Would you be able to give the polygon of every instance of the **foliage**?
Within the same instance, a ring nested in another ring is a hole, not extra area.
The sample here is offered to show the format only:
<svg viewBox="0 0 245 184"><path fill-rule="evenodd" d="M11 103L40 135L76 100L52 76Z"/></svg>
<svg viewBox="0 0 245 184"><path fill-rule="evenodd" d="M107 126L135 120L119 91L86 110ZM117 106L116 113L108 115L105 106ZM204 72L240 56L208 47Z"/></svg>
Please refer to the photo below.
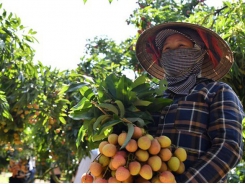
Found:
<svg viewBox="0 0 245 184"><path fill-rule="evenodd" d="M151 118L150 112L154 111L155 112L163 108L163 106L171 102L167 99L162 98L162 94L158 94L159 89L152 88L144 76L138 77L134 82L125 76L115 75L117 74L112 74L104 78L106 79L97 86L91 83L80 85L82 86L79 90L82 96L80 102L71 109L70 116L72 119L84 121L79 131L77 139L77 145L84 156L88 155L89 151L94 148L97 148L99 143L106 138L110 132L119 130L132 131L133 126L136 125L140 127L147 127L148 124L153 121ZM72 88L68 88L67 91L71 92Z"/></svg>
<svg viewBox="0 0 245 184"><path fill-rule="evenodd" d="M70 83L69 79L67 71L61 72L57 70L51 71L49 67L43 66L40 61L36 66L32 61L35 52L30 45L36 41L34 37L35 33L32 29L28 30L21 24L21 19L11 13L7 14L6 10L1 9L0 38L1 53L0 60L0 102L1 100L0 111L2 116L0 116L0 143L1 149L0 154L2 159L6 161L10 159L19 159L28 157L32 155L37 156L37 165L44 163L48 165L52 160L50 157L51 153L60 151L61 145L66 136L69 136L69 141L65 144L69 145L72 141L72 135L77 133L71 131L70 120L66 121L67 113L67 107L70 103L65 97L58 95L59 91L65 83ZM65 166L64 160L70 160L75 159L76 146L73 144L71 148L65 145L67 150L65 159L61 157L60 162ZM6 167L7 162L1 161L1 168ZM61 129L62 133L58 134L56 129ZM62 131L70 129L67 134ZM76 168L77 164L72 167ZM74 144L76 138L73 141Z"/></svg>
<svg viewBox="0 0 245 184"><path fill-rule="evenodd" d="M23 123L21 122L16 125L12 122L16 120L16 117L11 115L11 110L15 109L25 101L26 101L29 95L28 93L32 91L31 85L30 76L34 76L35 70L33 72L32 68L33 66L31 62L27 64L27 61L32 59L34 52L32 48L28 44L35 40L33 36L36 33L32 30L29 30L27 34L24 31L24 27L21 23L20 18L16 17L11 14L7 15L7 13L4 9L2 12L0 27L0 45L1 43L0 68L1 72L0 77L1 82L0 85L1 95L1 99L2 103L0 112L3 112L3 116L1 118L1 128L0 130L1 140L4 141L10 140L10 137L5 135L4 134L10 131L12 135L16 131L17 131L23 127ZM17 36L18 32L23 32L22 36L21 38ZM21 85L26 81L25 85ZM25 95L21 95L24 93Z"/></svg>
<svg viewBox="0 0 245 184"><path fill-rule="evenodd" d="M38 177L42 177L49 172L51 162L55 161L59 163L67 182L69 181L76 170L80 159L90 154L90 150L97 147L99 142L105 138L109 133L120 128L130 132L134 123L140 126L147 126L152 120L147 114L160 108L158 105L165 105L169 102L161 96L166 83L153 78L142 69L135 56L135 44L139 34L150 27L163 22L178 21L198 23L215 31L228 42L234 54L235 62L231 70L222 80L230 84L245 106L244 73L244 3L240 0L235 3L225 1L220 9L216 9L205 4L205 0L184 0L178 1L170 0L166 1L152 0L138 0L139 8L133 11L126 22L138 28L135 37L129 38L118 44L108 38L100 38L96 37L92 40L87 40L86 50L77 69L70 71L52 70L40 62L36 64L32 62L35 52L30 45L38 41L34 37L36 33L33 29L27 30L21 23L21 19L15 15L9 14L0 5L0 70L0 113L0 168L6 167L9 159L18 159L33 155L37 156ZM244 159L229 175L228 182L244 182ZM124 71L132 71L134 80L127 78Z"/></svg>
<svg viewBox="0 0 245 184"><path fill-rule="evenodd" d="M112 40L106 37L102 38L95 37L93 40L88 39L85 48L85 55L81 58L81 62L78 66L77 71L78 73L82 73L88 75L94 79L96 83L99 83L105 79L107 75L114 73L121 74L126 70L131 70L136 72L141 69L135 56L133 45L133 39L129 38L123 42L118 45ZM135 77L138 74L134 73Z"/></svg>

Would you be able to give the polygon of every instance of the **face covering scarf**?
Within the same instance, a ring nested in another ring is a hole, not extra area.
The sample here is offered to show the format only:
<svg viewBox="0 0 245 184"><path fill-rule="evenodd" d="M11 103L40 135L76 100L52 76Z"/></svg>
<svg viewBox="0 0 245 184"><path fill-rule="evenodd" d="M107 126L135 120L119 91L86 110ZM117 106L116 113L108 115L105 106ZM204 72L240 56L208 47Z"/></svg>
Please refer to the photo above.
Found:
<svg viewBox="0 0 245 184"><path fill-rule="evenodd" d="M206 55L206 50L202 49L197 45L195 44L193 48L183 48L172 50L162 53L161 59L160 60L160 64L164 69L166 75L166 79L168 83L168 89L176 94L178 94L187 95L196 83L196 79L199 74L200 74L201 70L202 63L204 59L205 53Z"/></svg>

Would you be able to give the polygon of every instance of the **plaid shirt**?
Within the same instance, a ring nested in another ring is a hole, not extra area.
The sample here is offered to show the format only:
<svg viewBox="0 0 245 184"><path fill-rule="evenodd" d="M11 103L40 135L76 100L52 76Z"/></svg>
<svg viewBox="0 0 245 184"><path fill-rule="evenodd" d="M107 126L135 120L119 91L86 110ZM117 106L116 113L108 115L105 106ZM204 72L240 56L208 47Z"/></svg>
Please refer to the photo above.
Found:
<svg viewBox="0 0 245 184"><path fill-rule="evenodd" d="M188 157L186 161L184 162L186 169L184 173L180 175L176 175L176 181L181 183L186 182L193 182L197 183L202 182L210 182L208 183L223 182L226 180L226 174L234 167L238 164L242 157L243 152L242 133L242 120L244 116L243 108L238 98L230 86L224 83L207 80L197 84L187 96L179 95L174 95L173 102L170 106L164 108L161 115L153 115L156 125L151 131L155 131L157 136L162 135L166 135L172 140L172 144L178 147L182 147L186 149Z"/></svg>

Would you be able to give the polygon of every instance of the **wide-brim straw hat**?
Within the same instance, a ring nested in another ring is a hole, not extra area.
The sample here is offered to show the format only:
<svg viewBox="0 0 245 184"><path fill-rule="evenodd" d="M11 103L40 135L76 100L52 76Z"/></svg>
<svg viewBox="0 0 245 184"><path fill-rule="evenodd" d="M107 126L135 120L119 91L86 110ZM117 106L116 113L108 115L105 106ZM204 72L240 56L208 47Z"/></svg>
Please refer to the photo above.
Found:
<svg viewBox="0 0 245 184"><path fill-rule="evenodd" d="M139 37L136 44L136 55L138 60L142 66L149 74L158 79L164 79L165 77L164 69L160 66L157 58L155 54L153 54L156 50L149 52L149 47L156 47L152 43L154 44L155 40L154 39L157 34L161 31L165 29L170 29L187 28L195 30L199 34L205 45L207 51L207 55L204 60L202 66L201 76L216 81L220 79L226 75L229 71L234 61L233 55L231 50L227 43L216 33L209 29L199 25L195 24L180 22L170 22L166 23L163 23L150 28L144 31Z"/></svg>

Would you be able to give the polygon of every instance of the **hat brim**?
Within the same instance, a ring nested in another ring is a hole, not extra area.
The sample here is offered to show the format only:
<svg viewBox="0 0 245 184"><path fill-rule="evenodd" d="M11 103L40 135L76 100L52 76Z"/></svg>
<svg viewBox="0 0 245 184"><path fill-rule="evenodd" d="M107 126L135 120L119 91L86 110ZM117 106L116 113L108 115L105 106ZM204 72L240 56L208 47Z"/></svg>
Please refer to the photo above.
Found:
<svg viewBox="0 0 245 184"><path fill-rule="evenodd" d="M151 54L147 52L147 47L148 38L152 37L158 34L160 31L165 29L184 28L195 29L193 30L205 32L209 37L212 37L213 44L216 44L216 48L218 47L221 52L220 57L220 61L219 59L218 63L215 67L207 56L203 62L201 76L216 81L220 79L226 75L229 71L234 61L233 55L231 49L223 39L216 33L211 30L199 25L195 24L180 22L169 22L167 23L163 23L155 26L144 31L139 37L136 44L136 55L138 60L143 68L151 75L156 78L161 80L165 78L165 74L163 68L156 63L153 59Z"/></svg>

